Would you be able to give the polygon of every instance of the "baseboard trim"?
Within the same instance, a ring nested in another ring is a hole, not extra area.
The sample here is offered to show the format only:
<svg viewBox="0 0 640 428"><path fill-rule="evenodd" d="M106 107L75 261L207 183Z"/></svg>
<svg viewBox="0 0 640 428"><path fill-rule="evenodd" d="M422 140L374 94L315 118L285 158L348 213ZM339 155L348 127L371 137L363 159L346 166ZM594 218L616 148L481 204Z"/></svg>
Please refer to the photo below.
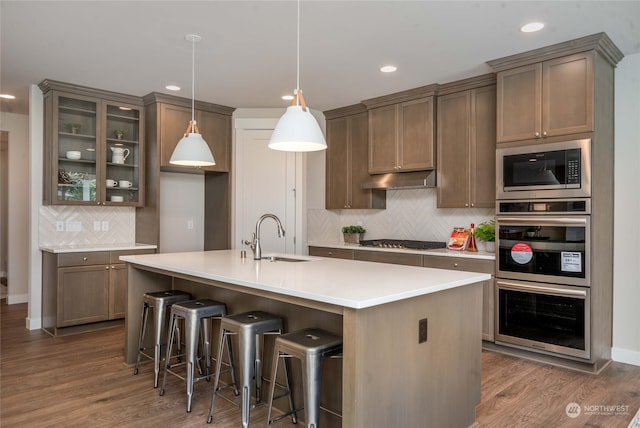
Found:
<svg viewBox="0 0 640 428"><path fill-rule="evenodd" d="M42 328L42 322L41 318L31 318L27 317L26 320L26 328L29 330L38 330Z"/></svg>
<svg viewBox="0 0 640 428"><path fill-rule="evenodd" d="M628 349L613 347L611 351L611 356L614 361L633 365L640 366L640 351L628 350Z"/></svg>
<svg viewBox="0 0 640 428"><path fill-rule="evenodd" d="M28 303L28 294L20 294L16 295L8 294L7 297L7 304L11 305L13 304Z"/></svg>

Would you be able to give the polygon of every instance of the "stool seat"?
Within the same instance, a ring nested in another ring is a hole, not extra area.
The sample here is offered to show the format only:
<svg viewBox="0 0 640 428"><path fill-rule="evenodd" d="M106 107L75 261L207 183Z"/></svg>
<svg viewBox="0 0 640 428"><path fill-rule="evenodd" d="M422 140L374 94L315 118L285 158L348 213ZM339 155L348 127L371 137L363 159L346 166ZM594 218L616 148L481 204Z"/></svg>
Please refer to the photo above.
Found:
<svg viewBox="0 0 640 428"><path fill-rule="evenodd" d="M143 294L143 307L141 317L141 322L139 340L138 353L134 371L134 375L138 375L140 359L143 356L154 361L154 388L158 387L159 372L160 368L162 339L164 328L166 310L176 303L186 301L192 298L191 294L178 290L167 290L169 291L151 292ZM145 352L144 342L146 333L146 326L148 319L148 313L150 308L154 308L154 355L152 356Z"/></svg>
<svg viewBox="0 0 640 428"><path fill-rule="evenodd" d="M274 352L272 364L272 379L276 379L278 363L281 357L294 357L300 359L302 370L302 376L304 407L306 414L306 426L310 428L317 428L319 423L320 398L323 358L337 355L342 352L342 337L318 328L305 329L281 335L275 339ZM271 413L274 399L275 381L271 386L269 398L268 425L287 415L271 420ZM291 401L291 391L287 390L287 393Z"/></svg>
<svg viewBox="0 0 640 428"><path fill-rule="evenodd" d="M261 403L262 361L262 344L259 335L270 334L281 335L283 328L283 320L278 316L260 310L226 316L220 320L220 330L218 354L221 357L225 344L225 339L237 334L239 346L238 356L240 372L242 427L245 428L249 427L249 416L251 404L251 383L255 377L255 395L256 403ZM212 422L216 396L218 392L218 382L221 364L220 358L217 360L213 393L207 423ZM288 383L288 375L285 369L285 375ZM295 424L296 419L294 414L293 420ZM293 406L290 401L290 406L293 411Z"/></svg>
<svg viewBox="0 0 640 428"><path fill-rule="evenodd" d="M187 412L191 412L194 383L202 378L209 378L210 372L211 350L209 321L214 318L220 319L227 314L226 304L209 299L197 299L174 304L171 308L170 331L165 362L166 366L160 395L163 396L168 372L181 378L181 376L171 369L176 366L186 364ZM172 352L172 346L179 318L184 320L185 344L186 363L171 364ZM202 337L202 348L205 364L204 377L195 377L195 367L198 363L198 336ZM229 364L233 382L235 385L235 377L232 364ZM232 358L230 353L230 363Z"/></svg>

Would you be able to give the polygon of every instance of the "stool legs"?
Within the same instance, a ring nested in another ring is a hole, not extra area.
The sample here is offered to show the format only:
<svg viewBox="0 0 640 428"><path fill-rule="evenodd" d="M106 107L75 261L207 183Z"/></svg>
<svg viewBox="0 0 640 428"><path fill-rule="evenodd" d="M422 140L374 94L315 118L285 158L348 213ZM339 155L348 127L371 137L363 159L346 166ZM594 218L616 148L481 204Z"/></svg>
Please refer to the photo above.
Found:
<svg viewBox="0 0 640 428"><path fill-rule="evenodd" d="M148 316L149 306L146 302L143 305L143 309L141 315L141 321L139 338L138 349L138 353L135 367L134 371L134 375L138 375L138 369L141 357L141 353L144 349L144 340L146 329L146 324ZM157 383L153 385L157 388Z"/></svg>
<svg viewBox="0 0 640 428"><path fill-rule="evenodd" d="M306 410L307 428L316 428L319 422L320 400L320 393L322 374L322 365L323 357L320 355L309 355L308 357L301 360L303 379L303 389L304 407Z"/></svg>

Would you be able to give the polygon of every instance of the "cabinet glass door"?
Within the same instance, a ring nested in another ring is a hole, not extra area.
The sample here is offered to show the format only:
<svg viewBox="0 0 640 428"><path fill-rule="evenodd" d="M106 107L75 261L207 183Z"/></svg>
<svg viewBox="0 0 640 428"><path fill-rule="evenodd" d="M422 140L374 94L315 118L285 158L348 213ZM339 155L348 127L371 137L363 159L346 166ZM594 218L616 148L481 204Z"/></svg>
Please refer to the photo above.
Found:
<svg viewBox="0 0 640 428"><path fill-rule="evenodd" d="M140 199L140 176L139 169L141 164L140 151L140 118L141 114L140 108L122 104L118 105L106 103L106 122L104 127L106 135L104 149L104 158L106 162L105 177L104 177L106 192L105 201L109 204L137 204Z"/></svg>
<svg viewBox="0 0 640 428"><path fill-rule="evenodd" d="M58 119L57 124L57 153L53 151L58 160L57 176L57 201L85 203L97 201L96 184L97 164L96 160L98 103L94 100L59 96L57 100Z"/></svg>

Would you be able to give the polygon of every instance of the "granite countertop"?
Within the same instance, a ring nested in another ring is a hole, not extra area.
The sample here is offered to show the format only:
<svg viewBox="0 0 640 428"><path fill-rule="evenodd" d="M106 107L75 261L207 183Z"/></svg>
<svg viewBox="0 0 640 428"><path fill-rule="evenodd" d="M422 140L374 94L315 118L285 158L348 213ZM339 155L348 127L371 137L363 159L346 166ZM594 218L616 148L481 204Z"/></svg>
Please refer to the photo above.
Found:
<svg viewBox="0 0 640 428"><path fill-rule="evenodd" d="M104 251L132 250L147 249L157 249L157 245L140 243L123 243L119 244L89 244L67 245L63 245L59 246L51 245L40 246L39 250L52 253L68 253L81 252Z"/></svg>
<svg viewBox="0 0 640 428"><path fill-rule="evenodd" d="M266 254L265 258L272 255L305 260L301 262L271 261L267 259L254 261L249 251L246 258L241 258L241 250L221 250L192 252L121 256L120 260L136 265L164 270L170 273L184 274L198 278L218 281L245 287L357 309L361 309L472 284L491 279L488 274L347 260L282 254Z"/></svg>
<svg viewBox="0 0 640 428"><path fill-rule="evenodd" d="M491 253L484 251L480 251L476 253L461 251L450 250L443 248L427 250L413 249L400 249L373 247L356 245L349 245L342 242L315 242L306 244L309 246L329 248L344 249L371 251L377 251L399 253L418 254L434 256L456 257L491 260L495 260L495 253Z"/></svg>

